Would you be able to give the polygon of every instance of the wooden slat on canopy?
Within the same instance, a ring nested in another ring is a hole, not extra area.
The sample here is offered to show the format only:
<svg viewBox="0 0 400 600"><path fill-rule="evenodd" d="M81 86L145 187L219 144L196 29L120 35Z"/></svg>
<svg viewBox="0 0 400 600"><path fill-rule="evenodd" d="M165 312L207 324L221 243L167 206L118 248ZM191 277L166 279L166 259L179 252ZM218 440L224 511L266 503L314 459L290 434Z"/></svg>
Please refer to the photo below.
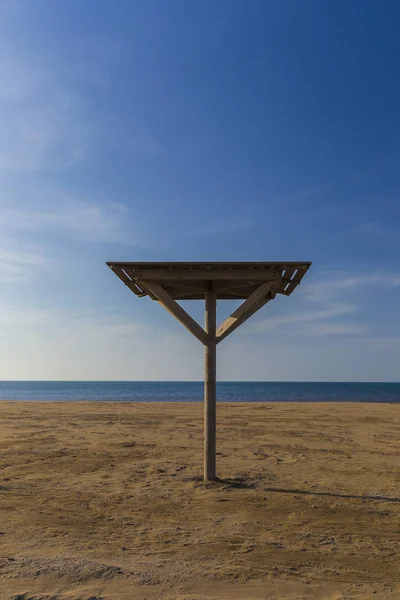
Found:
<svg viewBox="0 0 400 600"><path fill-rule="evenodd" d="M272 281L274 292L288 295L293 292L311 265L309 262L210 262L163 262L155 263L141 262L108 262L107 264L118 277L138 296L152 295L140 283L155 282L164 287L172 298L176 300L187 300L204 299L211 280L214 284L217 299L247 299L261 283Z"/></svg>

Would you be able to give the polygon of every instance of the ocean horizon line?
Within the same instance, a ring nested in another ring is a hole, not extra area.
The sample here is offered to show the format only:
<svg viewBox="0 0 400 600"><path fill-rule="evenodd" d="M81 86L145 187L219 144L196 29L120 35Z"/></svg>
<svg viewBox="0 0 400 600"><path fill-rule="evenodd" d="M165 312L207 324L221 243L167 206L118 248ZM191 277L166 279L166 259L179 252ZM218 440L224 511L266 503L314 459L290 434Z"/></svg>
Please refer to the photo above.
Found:
<svg viewBox="0 0 400 600"><path fill-rule="evenodd" d="M204 383L200 381L112 381L108 380L86 381L43 381L27 380L25 381L0 381L0 400L78 401L143 402L149 401L164 402L195 402L204 400ZM217 381L217 401L222 402L364 402L400 403L400 382L302 382Z"/></svg>
<svg viewBox="0 0 400 600"><path fill-rule="evenodd" d="M159 383L178 384L193 383L200 384L204 384L204 380L190 380L156 379L158 380L144 379L131 380L123 379L70 379L9 379L0 379L0 383L59 383L72 384L77 383L82 384L89 383L108 383L112 384L131 383L148 383L155 384ZM219 379L216 383L229 384L320 384L357 384L355 385L372 384L382 385L389 384L400 384L400 380L389 380L385 381L373 380L260 380L227 380Z"/></svg>

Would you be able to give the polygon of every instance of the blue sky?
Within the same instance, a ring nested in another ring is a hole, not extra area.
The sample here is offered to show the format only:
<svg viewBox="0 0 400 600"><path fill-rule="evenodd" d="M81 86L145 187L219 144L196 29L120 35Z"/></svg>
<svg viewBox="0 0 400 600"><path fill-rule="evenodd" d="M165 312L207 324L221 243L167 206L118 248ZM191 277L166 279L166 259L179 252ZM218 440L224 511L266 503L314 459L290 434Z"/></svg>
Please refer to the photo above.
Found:
<svg viewBox="0 0 400 600"><path fill-rule="evenodd" d="M400 295L400 39L398 35L400 8L397 2L296 0L264 1L121 0L115 3L101 0L0 1L0 379L202 379L202 346L153 301L135 298L105 266L105 260L310 260L314 263L300 288L289 298L279 297L219 346L219 378L227 380L399 380L400 353L399 299ZM235 307L229 303L219 306L220 320ZM193 303L192 313L201 319L201 307Z"/></svg>

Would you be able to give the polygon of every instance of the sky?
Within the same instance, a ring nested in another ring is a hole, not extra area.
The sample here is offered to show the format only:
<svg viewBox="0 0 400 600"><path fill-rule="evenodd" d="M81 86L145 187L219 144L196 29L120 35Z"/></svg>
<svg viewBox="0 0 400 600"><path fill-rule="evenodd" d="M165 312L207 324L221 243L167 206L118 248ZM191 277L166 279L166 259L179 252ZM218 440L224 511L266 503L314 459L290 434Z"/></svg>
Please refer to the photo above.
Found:
<svg viewBox="0 0 400 600"><path fill-rule="evenodd" d="M201 380L203 376L203 346L153 300L136 298L105 265L105 261L312 261L312 267L292 297L278 297L218 346L218 379L222 380L325 381L398 381L400 360L400 68L399 3L393 0L334 1L320 0L145 0L62 0L0 0L0 380ZM238 305L220 301L217 312L220 322ZM202 320L202 307L193 301L186 309Z"/></svg>

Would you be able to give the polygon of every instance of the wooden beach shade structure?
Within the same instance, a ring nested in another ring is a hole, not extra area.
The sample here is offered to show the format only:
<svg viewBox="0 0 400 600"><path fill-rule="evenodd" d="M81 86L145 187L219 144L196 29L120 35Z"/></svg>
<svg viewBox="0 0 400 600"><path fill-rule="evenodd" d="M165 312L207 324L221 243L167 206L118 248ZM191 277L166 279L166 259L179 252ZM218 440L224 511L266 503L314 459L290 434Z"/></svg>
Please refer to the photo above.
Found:
<svg viewBox="0 0 400 600"><path fill-rule="evenodd" d="M134 294L140 297L148 296L159 303L185 326L205 347L204 429L204 480L216 480L216 348L218 344L278 294L289 296L296 288L311 265L310 262L177 262L107 262L110 268ZM205 300L205 328L201 327L183 308L178 302L182 300ZM243 300L242 304L218 327L216 323L216 309L218 300Z"/></svg>

